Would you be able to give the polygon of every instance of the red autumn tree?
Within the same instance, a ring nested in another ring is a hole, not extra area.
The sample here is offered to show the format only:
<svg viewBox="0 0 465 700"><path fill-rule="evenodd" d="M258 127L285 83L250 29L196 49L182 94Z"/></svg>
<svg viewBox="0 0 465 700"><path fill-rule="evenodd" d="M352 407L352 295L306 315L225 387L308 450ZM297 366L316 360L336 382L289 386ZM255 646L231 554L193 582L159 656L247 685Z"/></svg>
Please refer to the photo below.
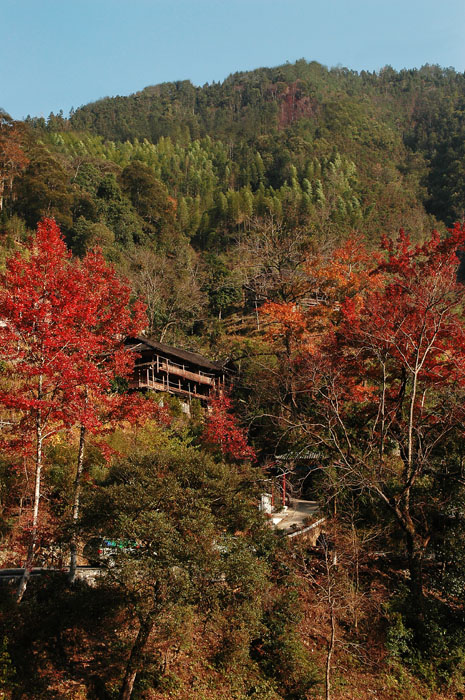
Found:
<svg viewBox="0 0 465 700"><path fill-rule="evenodd" d="M214 446L218 446L223 455L237 460L244 459L255 460L255 453L252 447L248 444L245 430L239 426L237 420L232 412L232 404L231 400L224 392L211 399L205 427L203 434L203 441L207 444Z"/></svg>
<svg viewBox="0 0 465 700"><path fill-rule="evenodd" d="M297 339L292 360L295 402L283 409L287 431L292 425L301 438L323 455L322 466L326 474L336 475L337 486L371 494L385 506L380 513L390 513L390 519L397 527L405 543L409 566L412 600L421 606L423 594L423 562L433 531L435 518L447 499L453 498L449 481L443 478L444 462L450 460L448 445L462 440L465 415L465 288L457 279L457 250L465 246L465 226L456 225L442 241L436 231L423 245L414 245L402 230L396 241L383 240L384 260L366 267L367 279L376 276L376 288L365 286L361 292L345 298L326 333L313 335L313 348ZM302 310L307 338L312 335L313 316Z"/></svg>
<svg viewBox="0 0 465 700"><path fill-rule="evenodd" d="M3 444L9 450L26 453L34 472L34 490L30 496L32 513L28 524L29 542L24 574L18 590L18 602L22 599L33 564L38 535L44 442L53 435L78 424L82 427L79 457L82 466L85 430L97 431L102 424L102 415L123 417L127 415L120 396L110 394L110 383L117 376L129 376L135 357L125 352L123 342L126 333L140 330L143 309L137 307L134 319L129 310L129 289L118 280L113 269L107 265L99 252L91 254L82 265L71 258L57 225L53 220L45 219L39 224L37 234L28 242L26 255L16 254L7 261L0 287L0 308L3 369L0 404L10 415L9 430L3 432ZM80 485L80 468L78 462L77 491Z"/></svg>
<svg viewBox="0 0 465 700"><path fill-rule="evenodd" d="M73 403L75 388L80 384L80 366L76 361L80 347L80 329L75 317L80 317L82 306L82 289L80 275L73 270L70 256L55 223L49 219L39 223L37 233L28 243L26 256L19 253L7 260L0 287L0 309L3 370L0 403L11 417L8 434L4 428L2 443L7 449L26 451L34 468L31 518L28 527L30 536L24 576L18 592L18 602L22 598L32 566L38 533L44 442L54 434L70 426L75 418L68 408Z"/></svg>
<svg viewBox="0 0 465 700"><path fill-rule="evenodd" d="M367 293L363 299L346 301L342 310L343 316L333 346L340 376L345 384L346 400L342 403L347 413L351 402L357 413L357 422L366 425L355 433L363 436L362 449L357 449L348 432L345 443L339 442L339 459L344 471L379 498L393 514L406 542L412 594L420 606L423 594L423 560L433 532L434 509L445 496L439 485L448 441L461 438L465 416L465 317L463 309L465 289L457 280L457 250L465 244L465 227L457 224L443 241L436 231L423 245L413 245L403 230L396 241L384 239L382 245L388 256L379 268L386 274L386 287ZM426 495L424 478L438 485ZM342 419L346 426L355 419L355 412L351 420ZM333 421L338 412L332 409ZM349 396L348 387L355 388Z"/></svg>
<svg viewBox="0 0 465 700"><path fill-rule="evenodd" d="M69 578L73 583L76 570L76 526L79 515L81 489L86 437L89 433L93 435L109 430L124 421L132 422L146 418L155 411L155 406L138 394L122 394L112 390L112 383L127 379L133 374L135 355L124 346L124 338L139 334L146 324L145 306L140 302L130 306L131 288L119 279L113 267L106 262L100 250L96 249L87 254L79 267L85 299L81 312L83 317L79 320L82 330L80 341L82 351L79 358L81 366L81 383L76 389L74 400L75 414L80 433L77 466L74 484L72 513L73 529Z"/></svg>

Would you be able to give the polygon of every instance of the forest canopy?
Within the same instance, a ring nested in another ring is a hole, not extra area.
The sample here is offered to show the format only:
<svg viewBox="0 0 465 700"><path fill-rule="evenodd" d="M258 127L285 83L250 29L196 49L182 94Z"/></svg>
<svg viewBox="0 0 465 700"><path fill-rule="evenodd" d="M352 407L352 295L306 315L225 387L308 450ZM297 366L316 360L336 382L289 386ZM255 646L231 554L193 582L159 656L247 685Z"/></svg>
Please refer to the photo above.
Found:
<svg viewBox="0 0 465 700"><path fill-rule="evenodd" d="M351 71L304 61L234 74L222 82L198 87L185 80L152 86L130 96L106 98L71 111L17 122L0 110L0 334L4 340L0 365L0 554L2 567L24 567L18 591L1 600L0 687L6 698L183 698L286 700L369 698L461 697L465 691L465 548L463 433L465 377L464 258L465 236L465 75L432 65L410 70ZM140 334L209 357L227 372L227 390L185 403L172 393L136 392L131 382L136 356L129 355L123 339ZM313 502L318 510L289 532L276 530L262 510L268 503L277 519L301 502ZM78 559L100 571L94 587L77 578ZM33 578L35 567L50 569L46 576ZM317 522L320 536L305 536Z"/></svg>

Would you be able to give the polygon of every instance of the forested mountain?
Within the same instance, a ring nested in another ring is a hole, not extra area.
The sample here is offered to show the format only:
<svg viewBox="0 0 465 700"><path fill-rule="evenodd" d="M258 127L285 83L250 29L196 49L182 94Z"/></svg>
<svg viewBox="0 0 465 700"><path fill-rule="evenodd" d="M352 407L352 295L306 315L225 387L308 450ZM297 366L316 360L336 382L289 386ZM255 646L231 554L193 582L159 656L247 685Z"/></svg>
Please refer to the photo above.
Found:
<svg viewBox="0 0 465 700"><path fill-rule="evenodd" d="M397 72L388 67L377 73L351 71L347 69L330 69L300 60L296 64L232 75L222 83L197 87L186 81L150 87L129 97L110 98L79 108L61 128L70 126L74 130L89 131L111 141L148 141L155 144L164 136L183 146L207 136L227 144L231 159L240 171L240 177L234 177L233 185L256 187L260 180L260 166L256 172L252 150L265 157L264 184L277 188L291 180L290 165L296 166L299 184L307 174L309 155L329 158L334 148L355 161L363 176L380 179L372 169L377 160L403 170L403 174L424 175L421 162L412 163L412 154L423 157L430 176L422 183L428 187L428 211L445 219L442 189L438 182L445 175L443 166L454 167L448 160L460 161L461 121L465 77L453 70L432 66ZM60 126L60 120L51 116L51 129ZM459 214L448 209L449 219Z"/></svg>
<svg viewBox="0 0 465 700"><path fill-rule="evenodd" d="M301 60L293 64L232 75L222 83L195 87L187 81L152 86L128 97L107 98L72 111L69 118L51 114L48 120L29 118L21 128L21 147L29 163L5 178L3 218L7 228L34 227L41 214L55 215L73 251L80 255L98 241L108 256L137 278L136 285L155 288L181 281L173 298L185 332L192 333L195 323L187 300L193 296L201 318L233 313L251 274L237 259L239 241L251 241L270 220L288 232L299 231L310 246L336 243L355 233L374 243L403 227L418 239L435 226L442 227L461 217L465 199L462 174L464 75L434 66L397 72L388 67L377 73L328 68ZM163 338L174 334L173 312L157 297L158 318L152 317L151 330ZM148 282L143 262L156 251L157 262L167 256L167 279ZM4 119L4 139L9 129Z"/></svg>
<svg viewBox="0 0 465 700"><path fill-rule="evenodd" d="M7 697L130 698L304 700L311 698L459 698L465 691L465 600L463 424L465 420L465 291L456 274L465 246L465 74L436 66L362 73L303 61L231 75L221 83L197 87L186 81L151 86L131 96L106 98L63 114L17 122L0 110L0 304L2 351L0 366L0 560L2 567L49 560L106 537L122 550L97 589L51 577L22 590L17 606L8 595L1 604L0 675ZM230 395L212 398L208 413L194 400L189 418L175 396L127 394L133 368L121 340L139 332L226 363L231 370ZM325 526L318 542L276 536L256 508L264 492L283 506L287 497L318 499Z"/></svg>

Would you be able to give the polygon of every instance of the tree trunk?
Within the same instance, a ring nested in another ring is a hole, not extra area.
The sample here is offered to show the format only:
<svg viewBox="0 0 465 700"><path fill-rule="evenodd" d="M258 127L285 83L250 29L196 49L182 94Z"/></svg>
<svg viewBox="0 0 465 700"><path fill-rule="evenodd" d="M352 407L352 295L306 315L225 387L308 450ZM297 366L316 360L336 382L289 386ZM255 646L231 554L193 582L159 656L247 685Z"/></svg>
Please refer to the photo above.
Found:
<svg viewBox="0 0 465 700"><path fill-rule="evenodd" d="M327 653L325 675L325 700L331 700L331 664L332 656L334 648L336 631L335 624L335 613L333 604L331 604L330 613L331 634Z"/></svg>
<svg viewBox="0 0 465 700"><path fill-rule="evenodd" d="M420 612L423 610L423 604L424 600L423 591L423 564L424 548L423 543L419 544L418 539L414 534L407 532L407 549L410 579L409 585L413 602Z"/></svg>
<svg viewBox="0 0 465 700"><path fill-rule="evenodd" d="M410 489L408 489L404 502L400 507L398 503L391 505L395 514L399 524L404 532L406 540L407 550L408 565L410 577L409 586L411 594L413 606L419 611L420 616L422 615L424 602L423 587L423 561L426 549L430 540L431 535L418 532L410 512Z"/></svg>
<svg viewBox="0 0 465 700"><path fill-rule="evenodd" d="M137 674L141 667L146 646L151 632L154 626L156 613L153 609L140 624L139 631L131 651L119 697L119 700L131 700L133 689Z"/></svg>
<svg viewBox="0 0 465 700"><path fill-rule="evenodd" d="M78 457L76 474L74 484L73 509L72 513L73 527L70 549L69 583L74 584L76 575L77 559L77 523L79 515L82 480L82 476L84 461L86 428L81 425Z"/></svg>
<svg viewBox="0 0 465 700"><path fill-rule="evenodd" d="M37 535L38 525L39 505L41 493L42 448L43 446L43 431L41 411L39 407L36 419L36 459L35 480L33 510L32 526L26 561L23 574L18 587L16 601L19 604L24 596L33 566ZM39 376L38 396L37 396L39 403L42 398L42 376Z"/></svg>

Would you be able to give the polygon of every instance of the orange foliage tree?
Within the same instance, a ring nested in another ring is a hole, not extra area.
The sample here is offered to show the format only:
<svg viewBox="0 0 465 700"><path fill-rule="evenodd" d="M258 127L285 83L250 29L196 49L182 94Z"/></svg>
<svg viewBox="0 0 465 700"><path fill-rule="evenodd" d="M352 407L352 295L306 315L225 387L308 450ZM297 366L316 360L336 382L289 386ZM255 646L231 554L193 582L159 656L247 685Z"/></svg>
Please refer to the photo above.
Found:
<svg viewBox="0 0 465 700"><path fill-rule="evenodd" d="M396 240L382 239L381 256L370 255L361 245L346 244L343 256L333 256L336 262L320 266L321 284L317 294L322 298L308 307L282 304L265 307L273 341L281 340L293 351L285 357L293 377L292 396L282 410L287 430L294 428L320 455L322 472L335 474L339 488L346 487L357 493L367 492L380 501L405 542L412 599L421 607L423 596L423 561L433 533L434 522L442 506L455 495L449 478L445 483L443 470L449 444L462 440L465 415L465 288L457 279L457 251L465 246L465 227L457 224L442 241L437 231L422 245L414 245L402 230Z"/></svg>

